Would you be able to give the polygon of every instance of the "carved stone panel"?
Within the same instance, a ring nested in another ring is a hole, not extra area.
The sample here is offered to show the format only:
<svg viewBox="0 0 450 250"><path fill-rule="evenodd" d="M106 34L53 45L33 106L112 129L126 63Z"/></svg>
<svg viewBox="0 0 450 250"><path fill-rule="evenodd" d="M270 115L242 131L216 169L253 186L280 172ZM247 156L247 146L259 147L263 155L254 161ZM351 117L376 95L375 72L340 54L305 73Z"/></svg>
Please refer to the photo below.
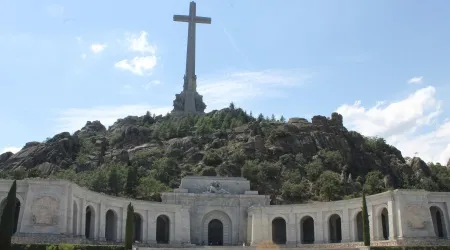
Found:
<svg viewBox="0 0 450 250"><path fill-rule="evenodd" d="M33 202L31 211L33 224L38 225L42 225L46 226L51 225L57 225L59 220L59 216L60 202L59 200L53 197L47 196L36 198Z"/></svg>
<svg viewBox="0 0 450 250"><path fill-rule="evenodd" d="M427 220L429 213L427 209L427 208L420 204L410 204L405 208L404 213L408 227L412 229L416 229L421 230L426 228L427 224Z"/></svg>

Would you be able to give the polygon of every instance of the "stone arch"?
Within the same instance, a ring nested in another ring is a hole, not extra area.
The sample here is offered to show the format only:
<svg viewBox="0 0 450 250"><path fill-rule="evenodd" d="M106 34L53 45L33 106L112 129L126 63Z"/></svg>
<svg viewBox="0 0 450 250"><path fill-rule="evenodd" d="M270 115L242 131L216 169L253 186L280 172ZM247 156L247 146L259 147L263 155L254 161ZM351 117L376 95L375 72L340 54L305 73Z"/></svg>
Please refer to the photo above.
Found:
<svg viewBox="0 0 450 250"><path fill-rule="evenodd" d="M355 240L359 242L363 241L363 218L362 211L360 211L356 213L354 217L354 229L355 227L354 234L355 234L354 236Z"/></svg>
<svg viewBox="0 0 450 250"><path fill-rule="evenodd" d="M445 216L442 210L439 206L433 205L429 208L431 216L434 230L436 237L441 238L447 238L448 232L447 234L446 225Z"/></svg>
<svg viewBox="0 0 450 250"><path fill-rule="evenodd" d="M286 244L287 242L286 228L287 224L285 219L282 217L277 217L273 219L271 224L272 226L272 242L275 244Z"/></svg>
<svg viewBox="0 0 450 250"><path fill-rule="evenodd" d="M133 242L138 241L138 242L142 242L143 240L143 218L140 213L135 212L134 215L133 220L134 218L134 224L133 222L134 227Z"/></svg>
<svg viewBox="0 0 450 250"><path fill-rule="evenodd" d="M105 215L105 237L106 241L113 241L111 242L117 241L117 223L118 219L117 215L115 211L111 209L108 209Z"/></svg>
<svg viewBox="0 0 450 250"><path fill-rule="evenodd" d="M20 227L21 221L23 214L23 205L24 203L22 197L18 195L16 195L16 205L14 217L14 223L13 234L14 234L19 231L20 233ZM1 206L5 201L6 203L6 197L4 197L0 203Z"/></svg>
<svg viewBox="0 0 450 250"><path fill-rule="evenodd" d="M94 208L90 205L89 204L86 208L85 213L85 237L89 239L94 239L95 237L95 212Z"/></svg>
<svg viewBox="0 0 450 250"><path fill-rule="evenodd" d="M315 240L315 231L314 220L311 216L307 215L306 214L300 221L301 243L302 244L313 244Z"/></svg>
<svg viewBox="0 0 450 250"><path fill-rule="evenodd" d="M205 244L209 244L208 240L210 231L211 231L210 224L211 221L216 220L218 220L214 222L216 227L220 224L216 222L219 221L222 225L222 236L223 240L222 245L232 245L232 222L230 218L226 213L222 211L215 210L210 212L204 216L202 222L203 230L202 243Z"/></svg>
<svg viewBox="0 0 450 250"><path fill-rule="evenodd" d="M379 209L378 216L377 215L378 219L378 238L382 240L388 240L390 235L389 228L389 215L388 211L386 207L381 207L383 208Z"/></svg>
<svg viewBox="0 0 450 250"><path fill-rule="evenodd" d="M73 205L72 226L72 232L74 236L78 235L78 207L76 201L73 201Z"/></svg>
<svg viewBox="0 0 450 250"><path fill-rule="evenodd" d="M342 233L341 220L341 216L335 213L330 216L328 220L329 242L332 243L338 243L342 241Z"/></svg>
<svg viewBox="0 0 450 250"><path fill-rule="evenodd" d="M168 244L170 241L170 219L167 215L163 214L157 216L156 237L157 243L162 244Z"/></svg>

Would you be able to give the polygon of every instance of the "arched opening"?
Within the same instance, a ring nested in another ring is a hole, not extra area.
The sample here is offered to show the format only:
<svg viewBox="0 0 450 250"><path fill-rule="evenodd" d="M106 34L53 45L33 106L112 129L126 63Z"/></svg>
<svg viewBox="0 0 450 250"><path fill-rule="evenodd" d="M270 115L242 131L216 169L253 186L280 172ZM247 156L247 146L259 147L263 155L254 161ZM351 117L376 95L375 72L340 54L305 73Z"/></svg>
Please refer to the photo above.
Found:
<svg viewBox="0 0 450 250"><path fill-rule="evenodd" d="M138 242L142 241L142 218L138 213L134 213L134 237L133 241L138 241Z"/></svg>
<svg viewBox="0 0 450 250"><path fill-rule="evenodd" d="M342 241L342 236L341 219L339 215L335 214L333 214L329 219L329 242L332 243L338 243Z"/></svg>
<svg viewBox="0 0 450 250"><path fill-rule="evenodd" d="M73 222L72 220L73 225L72 230L73 235L78 235L77 228L78 230L78 208L76 203L74 200L73 205L73 214L72 218Z"/></svg>
<svg viewBox="0 0 450 250"><path fill-rule="evenodd" d="M272 239L273 243L278 244L286 244L286 238L287 240L286 233L286 222L283 218L277 217L279 218L275 218L272 222Z"/></svg>
<svg viewBox="0 0 450 250"><path fill-rule="evenodd" d="M431 206L430 209L434 230L436 237L441 238L446 238L447 236L446 228L445 223L445 219L444 214L439 207L435 206Z"/></svg>
<svg viewBox="0 0 450 250"><path fill-rule="evenodd" d="M360 241L359 242L363 241L363 222L362 211L361 211L357 213L355 220L355 228L356 236L355 234L356 241Z"/></svg>
<svg viewBox="0 0 450 250"><path fill-rule="evenodd" d="M164 244L168 244L169 242L169 236L170 236L169 232L170 226L170 222L169 218L165 215L161 215L157 217L157 224L156 237L157 243Z"/></svg>
<svg viewBox="0 0 450 250"><path fill-rule="evenodd" d="M381 225L382 237L384 240L388 240L389 238L389 221L388 212L386 208L383 208L381 212Z"/></svg>
<svg viewBox="0 0 450 250"><path fill-rule="evenodd" d="M223 224L220 220L216 219L212 219L208 224L208 245L217 246L222 246L223 244Z"/></svg>
<svg viewBox="0 0 450 250"><path fill-rule="evenodd" d="M307 216L301 219L301 233L302 231L301 239L301 243L304 244L313 244L315 240L314 223L313 217Z"/></svg>
<svg viewBox="0 0 450 250"><path fill-rule="evenodd" d="M114 211L112 210L108 210L106 214L105 234L105 239L108 241L116 241L117 239L116 235L117 229L117 217Z"/></svg>
<svg viewBox="0 0 450 250"><path fill-rule="evenodd" d="M95 226L95 215L94 211L92 207L88 206L86 209L85 226L85 237L89 239L93 239L94 238Z"/></svg>

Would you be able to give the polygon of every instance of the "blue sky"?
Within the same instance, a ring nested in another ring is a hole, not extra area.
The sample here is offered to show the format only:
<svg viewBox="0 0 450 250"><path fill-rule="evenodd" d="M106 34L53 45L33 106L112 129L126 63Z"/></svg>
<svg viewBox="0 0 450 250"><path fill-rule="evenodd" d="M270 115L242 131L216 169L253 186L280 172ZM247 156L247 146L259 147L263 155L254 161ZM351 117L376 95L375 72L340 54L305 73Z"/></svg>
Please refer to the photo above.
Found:
<svg viewBox="0 0 450 250"><path fill-rule="evenodd" d="M446 162L450 155L450 111L448 95L450 91L450 62L449 1L359 1L237 0L217 1L197 0L197 15L211 17L212 25L197 25L197 63L198 89L206 101L208 110L225 107L232 101L246 110L267 115L310 118L314 115L329 115L335 111L342 113L347 127L367 135L383 136L407 155L412 156L416 153L428 161ZM189 0L143 1L42 1L4 0L0 3L0 112L3 119L0 125L0 151L20 149L27 141L41 141L61 131L73 132L83 126L87 120L99 120L110 126L116 119L129 115L143 115L147 109L157 114L170 111L174 95L182 90L186 48L187 24L172 21L173 14L188 14Z"/></svg>

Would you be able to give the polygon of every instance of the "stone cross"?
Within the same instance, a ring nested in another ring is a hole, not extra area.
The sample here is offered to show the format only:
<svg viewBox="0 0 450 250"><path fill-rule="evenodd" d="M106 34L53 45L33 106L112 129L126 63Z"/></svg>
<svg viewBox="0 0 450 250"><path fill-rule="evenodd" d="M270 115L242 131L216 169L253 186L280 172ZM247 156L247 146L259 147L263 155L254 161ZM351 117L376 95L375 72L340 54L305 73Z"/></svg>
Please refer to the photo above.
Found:
<svg viewBox="0 0 450 250"><path fill-rule="evenodd" d="M191 3L190 1L189 16L183 15L174 15L173 20L181 22L188 22L188 34L187 49L186 68L185 77L188 82L188 86L184 86L192 89L192 85L193 81L191 80L195 79L195 58L196 28L196 24L199 23L207 24L211 24L211 18L203 17L196 16L196 4L193 0Z"/></svg>
<svg viewBox="0 0 450 250"><path fill-rule="evenodd" d="M187 48L186 67L183 91L185 92L185 101L184 106L185 112L195 111L195 101L193 96L196 90L195 60L195 54L196 24L199 23L207 24L211 24L211 18L206 17L202 17L196 16L196 4L193 0L191 3L190 1L189 15L174 15L173 18L174 21L184 22L188 22L188 35Z"/></svg>

